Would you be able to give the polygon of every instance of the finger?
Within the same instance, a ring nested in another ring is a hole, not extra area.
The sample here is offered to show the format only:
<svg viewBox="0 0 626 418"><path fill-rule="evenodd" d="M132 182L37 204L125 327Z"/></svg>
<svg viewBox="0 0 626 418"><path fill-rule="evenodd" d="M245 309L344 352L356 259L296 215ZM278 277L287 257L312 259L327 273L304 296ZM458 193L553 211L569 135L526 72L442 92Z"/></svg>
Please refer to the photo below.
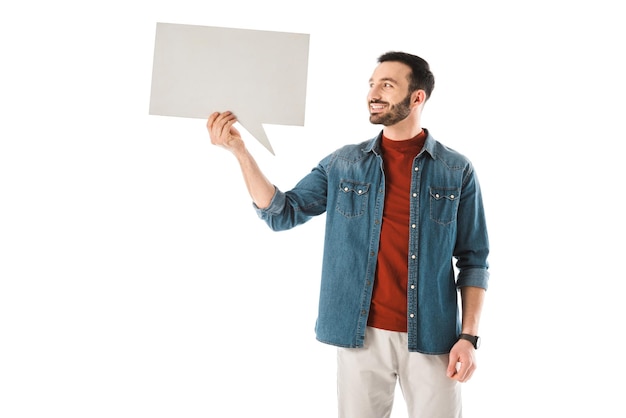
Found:
<svg viewBox="0 0 626 418"><path fill-rule="evenodd" d="M208 117L206 127L207 125L207 129L211 130L212 127L216 119L220 114L219 112L214 112Z"/></svg>
<svg viewBox="0 0 626 418"><path fill-rule="evenodd" d="M215 112L210 115L207 120L207 128L211 129L212 128L216 126L216 124L220 124L224 119L233 113L226 111L226 112L219 113L221 112Z"/></svg>
<svg viewBox="0 0 626 418"><path fill-rule="evenodd" d="M459 381L462 382L467 382L471 377L475 368L471 363L467 362L465 363L461 363L461 367L459 368L457 376Z"/></svg>
<svg viewBox="0 0 626 418"><path fill-rule="evenodd" d="M220 122L222 115L218 112L214 112L216 113L211 114L207 121L207 129L209 133L212 143L215 144L219 141L221 128L220 127Z"/></svg>
<svg viewBox="0 0 626 418"><path fill-rule="evenodd" d="M220 114L217 113L212 115L207 123L207 128L209 133L210 139L212 144L216 145L220 145L223 141L221 134Z"/></svg>
<svg viewBox="0 0 626 418"><path fill-rule="evenodd" d="M457 373L457 367L458 363L456 359L454 359L451 355L447 369L447 376L451 378L453 378Z"/></svg>
<svg viewBox="0 0 626 418"><path fill-rule="evenodd" d="M232 112L225 112L219 116L216 121L216 134L219 136L226 136L229 134L231 126L236 122L236 118Z"/></svg>

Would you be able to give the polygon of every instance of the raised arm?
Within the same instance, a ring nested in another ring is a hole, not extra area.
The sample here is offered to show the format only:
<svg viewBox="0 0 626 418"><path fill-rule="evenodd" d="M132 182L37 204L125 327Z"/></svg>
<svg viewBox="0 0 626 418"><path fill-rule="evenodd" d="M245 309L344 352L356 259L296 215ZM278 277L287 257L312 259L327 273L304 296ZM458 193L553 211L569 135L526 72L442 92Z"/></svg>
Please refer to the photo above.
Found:
<svg viewBox="0 0 626 418"><path fill-rule="evenodd" d="M275 187L263 174L255 160L249 152L244 143L239 132L233 125L237 120L235 115L230 110L222 113L216 112L210 115L207 122L207 127L211 140L212 144L223 147L232 153L236 158L240 166L247 189L254 203L260 208L268 207L275 192Z"/></svg>

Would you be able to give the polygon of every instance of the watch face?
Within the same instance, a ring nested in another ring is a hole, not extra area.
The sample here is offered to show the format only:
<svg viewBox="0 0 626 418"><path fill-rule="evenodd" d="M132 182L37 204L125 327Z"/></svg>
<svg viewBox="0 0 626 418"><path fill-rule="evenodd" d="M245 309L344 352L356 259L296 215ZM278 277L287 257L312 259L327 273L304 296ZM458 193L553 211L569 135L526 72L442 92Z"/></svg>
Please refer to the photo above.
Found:
<svg viewBox="0 0 626 418"><path fill-rule="evenodd" d="M477 350L480 346L481 342L481 338L477 336L475 340L475 347Z"/></svg>

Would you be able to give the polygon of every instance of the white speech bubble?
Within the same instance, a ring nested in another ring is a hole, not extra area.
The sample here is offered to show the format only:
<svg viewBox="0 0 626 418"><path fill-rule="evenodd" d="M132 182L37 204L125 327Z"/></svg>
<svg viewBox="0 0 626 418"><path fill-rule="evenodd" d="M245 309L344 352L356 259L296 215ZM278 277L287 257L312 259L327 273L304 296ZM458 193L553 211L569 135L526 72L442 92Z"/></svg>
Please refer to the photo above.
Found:
<svg viewBox="0 0 626 418"><path fill-rule="evenodd" d="M206 119L212 112L230 110L235 113L240 124L274 155L273 151L262 124L295 125L304 126L309 44L309 34L304 34L163 23L157 23L149 114Z"/></svg>

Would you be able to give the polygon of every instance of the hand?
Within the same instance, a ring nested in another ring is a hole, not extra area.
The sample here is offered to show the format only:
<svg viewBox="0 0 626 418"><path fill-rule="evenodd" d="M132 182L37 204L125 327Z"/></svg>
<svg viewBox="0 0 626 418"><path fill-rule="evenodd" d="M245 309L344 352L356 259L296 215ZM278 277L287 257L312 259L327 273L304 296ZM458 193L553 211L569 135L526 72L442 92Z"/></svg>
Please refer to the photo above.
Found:
<svg viewBox="0 0 626 418"><path fill-rule="evenodd" d="M449 362L447 370L447 376L460 382L467 382L471 377L477 367L475 355L475 349L470 341L460 339L453 347L450 353Z"/></svg>
<svg viewBox="0 0 626 418"><path fill-rule="evenodd" d="M244 148L244 143L238 130L233 126L237 119L233 113L228 111L222 113L216 112L210 115L207 122L207 127L211 140L212 144L224 147L233 153Z"/></svg>

